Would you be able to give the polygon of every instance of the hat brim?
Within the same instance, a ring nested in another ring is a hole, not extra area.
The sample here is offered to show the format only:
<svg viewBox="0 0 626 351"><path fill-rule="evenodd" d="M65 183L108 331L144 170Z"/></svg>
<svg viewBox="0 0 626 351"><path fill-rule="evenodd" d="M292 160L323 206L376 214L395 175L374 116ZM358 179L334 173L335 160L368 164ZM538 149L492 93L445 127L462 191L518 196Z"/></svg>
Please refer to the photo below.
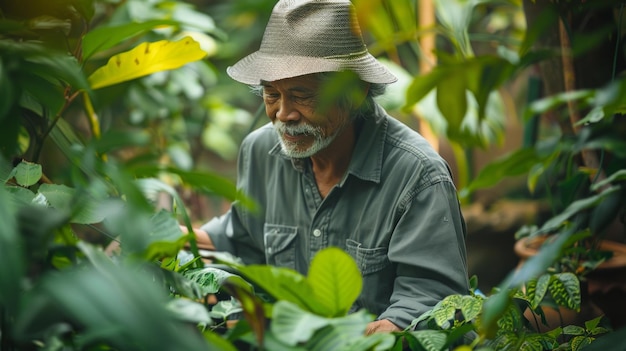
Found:
<svg viewBox="0 0 626 351"><path fill-rule="evenodd" d="M396 77L384 66L370 54L366 53L358 57L342 58L325 58L300 56L272 55L258 51L245 57L232 66L227 68L227 74L236 81L251 85L259 85L264 81L268 82L310 74L324 72L330 72L351 71L355 73L364 81L372 83L389 84L398 81Z"/></svg>

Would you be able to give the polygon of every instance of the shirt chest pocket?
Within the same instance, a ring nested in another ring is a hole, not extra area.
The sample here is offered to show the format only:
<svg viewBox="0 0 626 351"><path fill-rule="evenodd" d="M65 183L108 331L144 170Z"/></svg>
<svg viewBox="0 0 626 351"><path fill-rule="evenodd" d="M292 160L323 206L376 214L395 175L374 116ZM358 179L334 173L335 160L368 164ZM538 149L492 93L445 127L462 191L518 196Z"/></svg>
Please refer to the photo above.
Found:
<svg viewBox="0 0 626 351"><path fill-rule="evenodd" d="M368 248L362 247L360 243L350 239L346 240L346 241L346 250L356 262L357 265L363 276L377 272L387 267L390 263L387 256L387 247Z"/></svg>
<svg viewBox="0 0 626 351"><path fill-rule="evenodd" d="M270 224L266 223L264 226L264 238L266 262L270 265L295 269L297 227Z"/></svg>

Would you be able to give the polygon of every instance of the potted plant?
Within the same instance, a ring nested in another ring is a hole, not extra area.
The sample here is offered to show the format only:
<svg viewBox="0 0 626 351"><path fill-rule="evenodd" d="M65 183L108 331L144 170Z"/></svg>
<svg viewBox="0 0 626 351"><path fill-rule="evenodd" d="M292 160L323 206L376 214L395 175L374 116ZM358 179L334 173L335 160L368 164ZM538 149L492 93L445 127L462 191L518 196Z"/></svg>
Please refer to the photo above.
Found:
<svg viewBox="0 0 626 351"><path fill-rule="evenodd" d="M611 15L618 7L607 3L590 5L583 2L552 3L527 1L524 5L530 30L544 30L537 33L533 47L558 54L548 55L538 63L538 69L544 79L544 98L531 102L526 110L526 119L544 117L542 133L551 135L496 162L479 174L469 188L491 183L491 173L514 175L528 174L528 187L534 195L541 194L552 206L552 217L537 225L522 228L517 234L516 252L524 259L544 241L558 241L561 246L550 267L551 272L572 272L583 282L584 291L609 318L616 328L626 325L622 294L626 293L623 277L626 270L624 216L626 205L626 122L625 116L626 80L616 74L625 61L623 51L618 45L622 34L618 25L609 26L610 35L599 35L596 46L604 50L577 51L585 42L578 32L585 20L589 21L586 31L593 31L604 25L596 20L597 16ZM591 71L585 70L584 64L600 56L599 63L607 56L614 58L610 64ZM602 281L611 283L601 286ZM611 273L618 274L609 279Z"/></svg>
<svg viewBox="0 0 626 351"><path fill-rule="evenodd" d="M572 272L584 281L585 290L594 296L626 291L626 286L615 280L610 288L596 288L601 267L611 266L620 261L621 245L625 240L624 227L626 152L626 80L618 72L626 66L623 48L619 45L623 38L622 27L623 5L608 1L528 1L522 2L527 24L525 36L518 46L498 42L498 53L475 54L469 44L467 28L475 2L446 1L446 7L456 10L454 18L442 9L438 11L443 34L450 42L451 52L438 52L440 63L426 74L416 76L407 90L407 108L426 98L432 91L436 92L437 107L456 136L466 135L475 126L488 121L487 110L491 103L490 97L508 81L524 75L540 79L542 96L532 96L519 109L523 111L530 142L519 149L485 167L461 191L462 198L468 198L474 190L491 186L508 176L526 175L530 197L550 203L553 217L519 232L518 237L550 236L557 245L544 267L554 273ZM612 307L605 310L617 328L623 325L623 320L612 314L626 309ZM470 113L469 100L477 103L477 114ZM605 249L619 247L611 254ZM605 239L614 239L607 245Z"/></svg>

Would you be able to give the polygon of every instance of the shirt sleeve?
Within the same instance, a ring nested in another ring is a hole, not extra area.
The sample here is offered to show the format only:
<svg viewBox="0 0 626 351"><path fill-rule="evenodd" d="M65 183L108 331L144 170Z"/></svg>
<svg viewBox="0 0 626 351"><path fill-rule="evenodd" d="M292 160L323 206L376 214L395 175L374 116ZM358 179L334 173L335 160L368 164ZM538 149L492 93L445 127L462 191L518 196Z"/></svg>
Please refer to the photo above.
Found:
<svg viewBox="0 0 626 351"><path fill-rule="evenodd" d="M245 230L238 219L236 207L234 204L226 213L219 217L215 217L201 227L209 236L217 251L221 251L230 253L242 259L245 264L265 264L265 258L264 253L249 240ZM233 235L238 232L238 235Z"/></svg>
<svg viewBox="0 0 626 351"><path fill-rule="evenodd" d="M393 292L390 299L390 305L377 319L387 319L402 328L406 328L413 320L429 310L446 296L454 294L467 294L469 289L466 259L465 238L466 231L455 188L449 181L441 181L425 188L407 201L402 215L391 238L388 253L389 260L396 266L396 275Z"/></svg>

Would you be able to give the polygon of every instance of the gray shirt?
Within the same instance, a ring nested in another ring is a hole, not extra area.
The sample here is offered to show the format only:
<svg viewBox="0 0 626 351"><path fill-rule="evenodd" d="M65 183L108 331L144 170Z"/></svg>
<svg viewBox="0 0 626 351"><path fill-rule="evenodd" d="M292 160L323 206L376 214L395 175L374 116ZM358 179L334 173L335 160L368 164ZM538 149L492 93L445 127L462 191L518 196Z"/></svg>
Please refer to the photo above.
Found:
<svg viewBox="0 0 626 351"><path fill-rule="evenodd" d="M328 246L336 246L348 252L355 260L363 276L363 289L352 310L363 308L404 328L447 295L468 293L465 241L465 226L448 165L418 133L388 115L379 105L375 112L363 120L349 167L342 180L323 198L319 195L309 159L291 159L282 154L276 133L270 123L247 135L241 146L238 163L238 188L261 205L260 211L252 213L236 202L224 216L215 218L203 226L218 250L230 252L242 258L245 263L263 263L292 268L305 275L316 252Z"/></svg>

